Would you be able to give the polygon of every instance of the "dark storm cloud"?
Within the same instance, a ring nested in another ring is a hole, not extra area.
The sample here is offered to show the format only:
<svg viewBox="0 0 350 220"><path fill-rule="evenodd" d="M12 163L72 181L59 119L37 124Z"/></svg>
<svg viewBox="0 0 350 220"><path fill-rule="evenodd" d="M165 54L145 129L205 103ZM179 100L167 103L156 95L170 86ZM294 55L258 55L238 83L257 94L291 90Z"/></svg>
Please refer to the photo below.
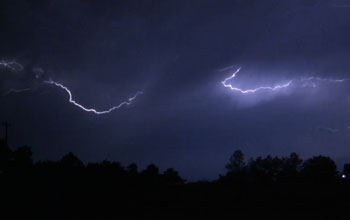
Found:
<svg viewBox="0 0 350 220"><path fill-rule="evenodd" d="M108 158L126 163L134 161L143 165L154 162L163 167L174 166L189 178L212 177L218 173L233 150L240 148L250 156L261 154L288 154L293 150L305 156L322 153L337 157L347 152L346 146L349 141L348 125L349 93L348 84L326 84L314 89L287 90L278 95L266 92L244 97L223 87L220 82L233 73L217 70L230 66L243 68L236 82L249 89L261 85L272 86L284 80L313 76L338 79L350 77L349 50L350 30L349 26L350 8L333 6L347 2L304 0L275 1L271 0L199 1L18 1L2 1L0 9L0 24L2 31L0 38L0 59L14 59L25 66L24 74L35 82L39 81L32 74L40 68L44 71L44 78L51 78L71 88L75 99L86 106L104 109L123 101L139 90L145 94L133 104L109 115L97 116L84 112L67 102L67 94L50 86L42 86L34 92L1 98L1 119L12 120L12 144L32 144L36 158L58 158L68 151L74 151L86 161ZM20 84L33 86L21 77L12 78L2 70L0 78L4 83L6 74L7 87ZM318 128L332 128L332 133Z"/></svg>

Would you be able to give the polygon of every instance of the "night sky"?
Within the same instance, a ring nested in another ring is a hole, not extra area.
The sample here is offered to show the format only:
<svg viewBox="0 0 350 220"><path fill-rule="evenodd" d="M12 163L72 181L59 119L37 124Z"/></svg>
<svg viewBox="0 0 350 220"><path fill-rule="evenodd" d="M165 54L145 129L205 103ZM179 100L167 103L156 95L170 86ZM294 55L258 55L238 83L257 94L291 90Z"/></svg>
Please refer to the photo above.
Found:
<svg viewBox="0 0 350 220"><path fill-rule="evenodd" d="M330 156L335 159L340 169L344 162L350 162L350 53L350 1L344 0L186 0L182 1L154 0L106 1L78 0L37 1L27 0L1 0L0 5L0 68L0 121L10 121L9 145L13 148L24 145L31 145L35 160L58 160L66 153L73 152L85 162L98 162L106 159L120 162L125 165L135 161L141 169L153 162L162 169L173 167L185 178L191 180L213 179L224 172L224 166L233 151L241 149L248 158L262 155L287 156L294 151L304 158L320 154ZM65 90L48 82L53 81L62 84L70 90L75 101L85 107L103 111L126 101L138 92L144 92L128 104L106 114L98 115L84 110L69 102L69 95ZM226 82L233 87L243 90L255 89L262 86L267 88L244 94L239 91L224 87L222 81L231 76L241 66L240 72ZM290 82L289 86L277 88Z"/></svg>

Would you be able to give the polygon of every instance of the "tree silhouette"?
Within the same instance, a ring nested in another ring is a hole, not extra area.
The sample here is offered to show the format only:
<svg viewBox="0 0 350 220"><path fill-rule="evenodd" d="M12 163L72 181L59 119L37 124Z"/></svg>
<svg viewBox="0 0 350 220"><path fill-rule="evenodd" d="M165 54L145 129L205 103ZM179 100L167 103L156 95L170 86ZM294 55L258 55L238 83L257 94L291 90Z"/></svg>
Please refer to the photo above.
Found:
<svg viewBox="0 0 350 220"><path fill-rule="evenodd" d="M249 171L251 176L255 181L260 182L264 182L264 183L277 181L278 176L280 171L281 171L281 164L282 166L281 160L277 157L271 157L269 154L266 158L258 157L254 160L250 160L249 165Z"/></svg>
<svg viewBox="0 0 350 220"><path fill-rule="evenodd" d="M180 177L178 172L172 168L168 168L163 174L164 177L166 182L169 184L182 184L186 181Z"/></svg>
<svg viewBox="0 0 350 220"><path fill-rule="evenodd" d="M219 182L223 183L236 184L244 184L247 180L247 166L245 162L245 157L242 151L240 150L236 150L232 155L229 160L225 167L227 171L226 175L224 176L219 175Z"/></svg>
<svg viewBox="0 0 350 220"><path fill-rule="evenodd" d="M330 182L334 181L337 177L338 174L336 165L334 161L329 157L323 156L320 155L307 160L306 160L302 166L302 170L301 171L302 175L306 180L314 182Z"/></svg>
<svg viewBox="0 0 350 220"><path fill-rule="evenodd" d="M300 165L301 165L303 161L304 160L300 159L299 155L293 152L293 153L290 154L289 158L284 158L284 170L285 170L290 173L291 172L296 172L300 169Z"/></svg>
<svg viewBox="0 0 350 220"><path fill-rule="evenodd" d="M230 158L228 164L226 164L226 168L228 171L229 172L236 172L242 170L245 166L246 165L244 159L245 161L245 158L243 152L240 150L236 150Z"/></svg>
<svg viewBox="0 0 350 220"><path fill-rule="evenodd" d="M154 177L159 175L159 169L156 165L152 164L148 165L146 169L143 172L143 174L148 175L146 176Z"/></svg>
<svg viewBox="0 0 350 220"><path fill-rule="evenodd" d="M65 168L73 168L71 169L78 168L83 168L84 166L83 162L76 156L71 152L67 153L69 154L64 155L60 161L61 166Z"/></svg>
<svg viewBox="0 0 350 220"><path fill-rule="evenodd" d="M135 163L131 163L127 168L128 173L132 175L136 175L138 172L138 168L136 164Z"/></svg>
<svg viewBox="0 0 350 220"><path fill-rule="evenodd" d="M159 173L159 169L156 165L152 164L151 164L147 166L147 168L140 173L141 180L146 184L154 185L158 185L161 181L160 175Z"/></svg>
<svg viewBox="0 0 350 220"><path fill-rule="evenodd" d="M291 153L289 157L286 157L282 158L282 169L279 175L279 179L282 181L286 182L289 181L297 181L299 176L299 172L301 168L303 161L304 160L300 159L299 155L295 153Z"/></svg>

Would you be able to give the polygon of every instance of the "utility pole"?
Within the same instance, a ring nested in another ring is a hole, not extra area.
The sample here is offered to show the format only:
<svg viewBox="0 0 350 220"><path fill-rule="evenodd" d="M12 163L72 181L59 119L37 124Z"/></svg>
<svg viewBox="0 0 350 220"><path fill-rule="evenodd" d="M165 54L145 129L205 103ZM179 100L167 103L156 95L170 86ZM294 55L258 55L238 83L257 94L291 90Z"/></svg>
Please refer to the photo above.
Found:
<svg viewBox="0 0 350 220"><path fill-rule="evenodd" d="M8 147L8 129L11 125L6 121L2 123L2 124L4 128L4 136L5 146Z"/></svg>

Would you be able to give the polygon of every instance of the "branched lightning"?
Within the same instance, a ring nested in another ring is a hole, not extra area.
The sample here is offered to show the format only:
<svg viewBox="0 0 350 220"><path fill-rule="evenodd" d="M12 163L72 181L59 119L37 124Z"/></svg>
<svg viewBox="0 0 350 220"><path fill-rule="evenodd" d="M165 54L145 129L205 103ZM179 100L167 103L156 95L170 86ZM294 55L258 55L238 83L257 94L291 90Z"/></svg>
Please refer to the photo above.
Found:
<svg viewBox="0 0 350 220"><path fill-rule="evenodd" d="M23 70L24 68L21 64L14 61L9 61L1 60L0 62L0 66L1 68L5 68L10 70L14 72L19 72Z"/></svg>
<svg viewBox="0 0 350 220"><path fill-rule="evenodd" d="M130 98L126 101L122 102L119 104L110 108L107 110L99 111L95 109L91 108L87 108L73 100L72 94L70 90L65 86L52 80L48 80L50 81L43 81L43 83L47 84L51 84L56 86L64 90L68 93L69 97L69 102L73 104L83 110L87 112L91 112L98 115L102 114L106 114L111 112L124 106L125 105L129 105L140 95L144 93L140 92L137 92L134 96ZM7 69L12 72L19 72L23 71L24 67L19 63L15 61L1 60L0 61L0 69ZM2 96L6 96L12 93L20 93L28 91L32 89L33 88L25 88L21 89L11 88L2 94ZM33 68L33 70L32 70L35 74L35 79L36 77L37 81L44 72L44 70L40 68Z"/></svg>
<svg viewBox="0 0 350 220"><path fill-rule="evenodd" d="M235 87L231 84L228 83L228 81L234 79L241 69L241 67L239 67L232 75L220 83L222 83L224 87L229 88L234 91L237 91L243 94L253 93L257 92L261 90L267 90L276 91L290 86L294 84L304 87L313 87L313 88L317 87L316 82L335 83L341 83L346 81L350 81L350 78L340 79L332 79L316 77L310 77L298 79L291 80L286 83L277 85L273 87L269 86L265 86L259 87L252 89L244 90L237 87Z"/></svg>
<svg viewBox="0 0 350 220"><path fill-rule="evenodd" d="M56 86L64 90L68 93L69 97L69 102L83 110L87 112L92 112L92 113L100 115L101 114L106 114L111 112L115 110L120 108L125 105L130 105L133 101L135 99L140 95L144 93L140 92L138 92L132 97L127 100L129 101L125 101L119 104L108 109L109 110L98 111L95 109L91 108L87 108L73 100L72 94L70 90L65 86L59 83L50 80L48 81L44 81L44 83L51 84Z"/></svg>
<svg viewBox="0 0 350 220"><path fill-rule="evenodd" d="M236 77L236 73L237 75L241 69L241 67L240 67L229 77L225 79L225 80L220 83L222 83L224 87L229 88L232 90L237 91L243 94L259 92L257 91L262 90L269 90L273 91L281 89L287 87L291 85L293 81L292 80L284 84L274 86L274 87L267 86L257 87L259 88L245 90L235 87L234 88L231 84L227 84L227 80L228 81Z"/></svg>

